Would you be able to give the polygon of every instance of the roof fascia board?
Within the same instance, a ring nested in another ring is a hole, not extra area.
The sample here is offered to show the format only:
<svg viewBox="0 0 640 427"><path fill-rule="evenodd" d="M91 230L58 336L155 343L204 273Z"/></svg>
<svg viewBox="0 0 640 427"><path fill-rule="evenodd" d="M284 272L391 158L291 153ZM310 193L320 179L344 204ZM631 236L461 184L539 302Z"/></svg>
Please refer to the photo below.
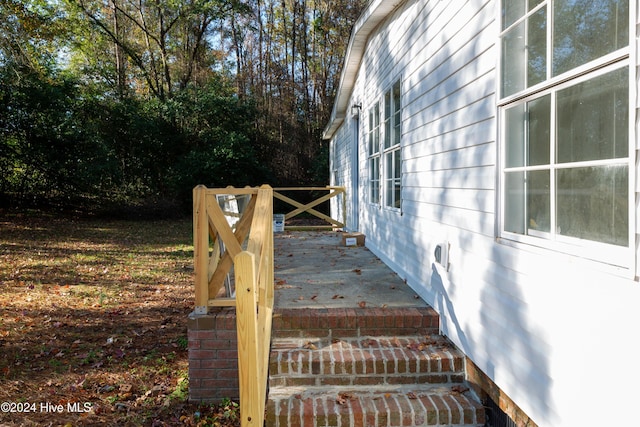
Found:
<svg viewBox="0 0 640 427"><path fill-rule="evenodd" d="M367 42L371 34L386 17L400 4L405 0L373 0L367 6L354 25L345 56L344 62L337 91L329 121L323 133L323 139L330 139L344 121L355 82L366 47Z"/></svg>

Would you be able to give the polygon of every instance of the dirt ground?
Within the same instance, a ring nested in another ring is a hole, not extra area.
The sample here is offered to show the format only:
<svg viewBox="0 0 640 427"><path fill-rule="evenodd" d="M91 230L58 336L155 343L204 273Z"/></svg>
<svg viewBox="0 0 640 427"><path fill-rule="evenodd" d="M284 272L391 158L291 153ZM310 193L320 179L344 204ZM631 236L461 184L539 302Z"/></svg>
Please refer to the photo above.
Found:
<svg viewBox="0 0 640 427"><path fill-rule="evenodd" d="M188 404L187 315L193 310L193 286L192 235L190 219L167 221L112 221L53 217L35 213L18 215L0 213L0 425L5 426L183 426L238 426L239 409L237 403L229 401L217 407Z"/></svg>

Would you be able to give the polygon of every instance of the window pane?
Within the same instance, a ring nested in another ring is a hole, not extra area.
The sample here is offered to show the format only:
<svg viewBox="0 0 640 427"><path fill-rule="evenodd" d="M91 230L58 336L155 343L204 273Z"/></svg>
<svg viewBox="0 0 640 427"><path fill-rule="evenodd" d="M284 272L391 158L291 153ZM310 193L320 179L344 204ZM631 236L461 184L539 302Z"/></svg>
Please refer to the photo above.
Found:
<svg viewBox="0 0 640 427"><path fill-rule="evenodd" d="M551 98L549 94L543 97L532 101L527 104L529 111L528 135L529 141L528 160L527 165L540 165L549 164L550 160L550 128L551 106Z"/></svg>
<svg viewBox="0 0 640 427"><path fill-rule="evenodd" d="M524 166L525 126L525 104L520 104L505 111L506 155L506 167L515 167Z"/></svg>
<svg viewBox="0 0 640 427"><path fill-rule="evenodd" d="M537 6L543 2L545 0L529 0L528 10L530 11Z"/></svg>
<svg viewBox="0 0 640 427"><path fill-rule="evenodd" d="M512 24L517 20L524 15L525 11L525 0L502 0L502 28L503 30Z"/></svg>
<svg viewBox="0 0 640 427"><path fill-rule="evenodd" d="M564 163L569 162L616 158L624 158L628 156L628 123L629 118L628 99L628 70L624 68L557 92L557 153L558 161Z"/></svg>
<svg viewBox="0 0 640 427"><path fill-rule="evenodd" d="M541 171L519 172L507 173L505 184L506 188L505 209L505 230L520 234L529 234L529 230L535 230L541 232L550 232L550 170Z"/></svg>
<svg viewBox="0 0 640 427"><path fill-rule="evenodd" d="M369 137L369 155L373 155L379 151L379 128L375 128L374 130L370 132Z"/></svg>
<svg viewBox="0 0 640 427"><path fill-rule="evenodd" d="M392 136L391 131L391 119L390 121L391 115L391 90L385 93L384 102L384 147L387 148L391 146L391 140Z"/></svg>
<svg viewBox="0 0 640 427"><path fill-rule="evenodd" d="M504 97L517 92L525 88L525 72L524 68L525 64L525 23L522 22L508 32L502 39L502 78L501 95Z"/></svg>
<svg viewBox="0 0 640 427"><path fill-rule="evenodd" d="M397 149L385 154L385 206L399 207L399 198L401 179L401 165L400 150Z"/></svg>
<svg viewBox="0 0 640 427"><path fill-rule="evenodd" d="M369 111L369 155L379 152L379 131L380 133L379 124L379 103L376 103Z"/></svg>
<svg viewBox="0 0 640 427"><path fill-rule="evenodd" d="M393 152L394 160L394 173L393 177L397 179L401 179L401 159L400 150L398 149Z"/></svg>
<svg viewBox="0 0 640 427"><path fill-rule="evenodd" d="M398 112L400 109L400 83L399 81L394 84L393 89L394 110L394 112Z"/></svg>
<svg viewBox="0 0 640 427"><path fill-rule="evenodd" d="M395 180L394 190L395 194L394 195L394 207L396 208L400 208L401 206L401 184L399 180Z"/></svg>
<svg viewBox="0 0 640 427"><path fill-rule="evenodd" d="M524 234L525 230L525 187L524 172L505 173L505 213L504 217L505 223L505 230L514 233Z"/></svg>
<svg viewBox="0 0 640 427"><path fill-rule="evenodd" d="M628 229L629 225L628 210L628 165L605 166L565 169L557 170L557 222L558 234L623 246L628 246Z"/></svg>
<svg viewBox="0 0 640 427"><path fill-rule="evenodd" d="M543 7L528 19L528 38L526 47L528 52L527 87L529 87L546 80L547 59L547 8Z"/></svg>
<svg viewBox="0 0 640 427"><path fill-rule="evenodd" d="M400 125L401 121L401 112L400 81L393 85L393 139L392 144L395 145L400 143L401 136L400 133L401 129Z"/></svg>
<svg viewBox="0 0 640 427"><path fill-rule="evenodd" d="M553 75L555 76L628 45L629 35L629 0L555 0L553 10L554 14L553 43Z"/></svg>
<svg viewBox="0 0 640 427"><path fill-rule="evenodd" d="M372 203L379 203L379 193L380 171L379 165L380 159L379 155L369 160L370 182L370 195Z"/></svg>
<svg viewBox="0 0 640 427"><path fill-rule="evenodd" d="M532 171L527 173L527 215L528 221L527 225L529 230L533 230L550 233L550 173L547 169L540 171Z"/></svg>
<svg viewBox="0 0 640 427"><path fill-rule="evenodd" d="M391 113L391 92L390 90L385 93L384 100L384 117L385 121L390 117Z"/></svg>

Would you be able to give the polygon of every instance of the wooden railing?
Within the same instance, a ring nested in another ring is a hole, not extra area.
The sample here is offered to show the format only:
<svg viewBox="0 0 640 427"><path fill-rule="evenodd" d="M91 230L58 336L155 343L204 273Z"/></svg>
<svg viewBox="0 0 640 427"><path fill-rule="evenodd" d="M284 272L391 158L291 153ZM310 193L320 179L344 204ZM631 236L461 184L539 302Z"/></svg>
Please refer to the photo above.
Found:
<svg viewBox="0 0 640 427"><path fill-rule="evenodd" d="M345 217L340 221L320 212L313 208L324 202L329 200L334 197L342 196L342 208L343 216L346 211L346 192L345 187L337 186L329 186L325 187L290 187L274 188L274 197L287 203L295 207L295 209L285 214L285 221L294 217L304 212L307 212L327 222L329 225L317 227L314 228L344 228L346 222ZM303 204L281 193L285 191L328 191L330 192L306 204Z"/></svg>
<svg viewBox="0 0 640 427"><path fill-rule="evenodd" d="M206 314L210 306L236 306L236 315L238 342L238 358L241 426L263 426L266 399L269 353L274 296L273 251L273 189L267 185L255 188L233 189L209 189L200 185L193 190L194 210L194 255L195 269L196 313ZM228 281L231 267L234 267L235 295Z"/></svg>

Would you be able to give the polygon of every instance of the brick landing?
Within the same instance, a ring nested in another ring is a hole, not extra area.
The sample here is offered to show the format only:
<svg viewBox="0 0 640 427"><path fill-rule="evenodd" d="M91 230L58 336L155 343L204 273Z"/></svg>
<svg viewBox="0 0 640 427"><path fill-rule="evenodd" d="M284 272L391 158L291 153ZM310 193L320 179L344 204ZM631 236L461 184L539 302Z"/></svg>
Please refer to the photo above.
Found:
<svg viewBox="0 0 640 427"><path fill-rule="evenodd" d="M276 309L273 316L272 337L277 338L293 337L302 338L335 338L386 335L391 332L395 335L435 334L439 333L439 316L433 308L426 306L422 307L409 307L388 309L382 308L337 308L315 309L308 308L300 309Z"/></svg>
<svg viewBox="0 0 640 427"><path fill-rule="evenodd" d="M465 360L463 355L444 338L438 335L438 316L430 306L388 309L372 308L290 309L278 310L274 316L272 351L270 361L270 387L266 426L415 426L426 425L479 427L484 425L484 410L465 382Z"/></svg>

